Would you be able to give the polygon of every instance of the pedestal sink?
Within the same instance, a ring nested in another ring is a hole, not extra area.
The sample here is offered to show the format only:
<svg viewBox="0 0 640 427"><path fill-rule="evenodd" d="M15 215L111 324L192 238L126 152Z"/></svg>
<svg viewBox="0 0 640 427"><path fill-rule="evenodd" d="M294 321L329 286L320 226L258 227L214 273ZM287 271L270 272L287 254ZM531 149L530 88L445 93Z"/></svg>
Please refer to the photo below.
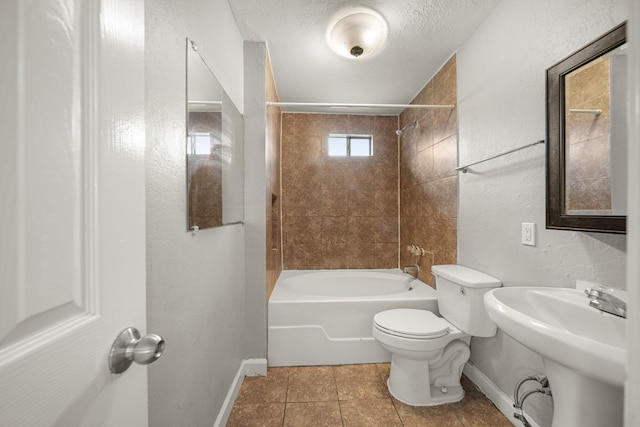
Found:
<svg viewBox="0 0 640 427"><path fill-rule="evenodd" d="M554 406L553 427L614 427L623 425L623 387L626 376L625 369L625 343L626 319L602 312L590 306L588 298L582 291L566 288L532 287L509 287L495 289L487 293L484 298L485 306L489 316L500 329L517 341L540 355L552 390Z"/></svg>

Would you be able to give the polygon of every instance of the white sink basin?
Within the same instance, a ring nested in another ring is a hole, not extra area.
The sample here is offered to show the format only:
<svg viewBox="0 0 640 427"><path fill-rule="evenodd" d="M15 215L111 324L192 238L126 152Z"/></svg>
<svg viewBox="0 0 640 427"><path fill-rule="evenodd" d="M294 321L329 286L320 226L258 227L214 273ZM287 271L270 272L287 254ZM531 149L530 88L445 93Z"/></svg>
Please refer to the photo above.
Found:
<svg viewBox="0 0 640 427"><path fill-rule="evenodd" d="M524 288L510 287L496 289L486 294L485 303L489 316L498 327L517 341L544 357L548 357L562 364L612 384L622 386L626 377L625 368L625 339L626 319L602 312L590 306L587 296L581 291L565 288Z"/></svg>
<svg viewBox="0 0 640 427"><path fill-rule="evenodd" d="M589 299L582 291L566 288L532 287L509 287L495 289L485 294L484 301L489 316L501 330L514 339L542 356L544 366L549 379L554 401L554 417L553 426L622 425L623 385L626 377L625 368L626 351L625 347L626 319L609 314L589 306ZM584 409L591 407L595 408L592 412Z"/></svg>

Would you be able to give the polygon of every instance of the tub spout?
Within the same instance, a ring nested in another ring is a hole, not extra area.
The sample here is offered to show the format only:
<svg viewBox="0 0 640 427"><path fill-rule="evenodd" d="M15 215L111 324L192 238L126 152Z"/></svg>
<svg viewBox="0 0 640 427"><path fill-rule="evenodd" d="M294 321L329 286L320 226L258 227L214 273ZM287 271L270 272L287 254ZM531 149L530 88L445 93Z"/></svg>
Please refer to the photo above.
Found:
<svg viewBox="0 0 640 427"><path fill-rule="evenodd" d="M412 276L415 278L417 278L419 270L419 269L418 265L415 265L411 266L405 266L403 270L404 273Z"/></svg>

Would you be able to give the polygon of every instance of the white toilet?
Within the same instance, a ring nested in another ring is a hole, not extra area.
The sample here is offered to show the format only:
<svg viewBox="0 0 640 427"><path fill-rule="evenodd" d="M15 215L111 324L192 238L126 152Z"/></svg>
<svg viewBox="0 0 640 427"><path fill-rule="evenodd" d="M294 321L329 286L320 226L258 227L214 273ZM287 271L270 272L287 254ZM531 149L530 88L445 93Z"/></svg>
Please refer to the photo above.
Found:
<svg viewBox="0 0 640 427"><path fill-rule="evenodd" d="M458 401L464 397L464 392L460 384L462 370L470 355L469 343L471 336L490 337L495 335L496 327L485 312L483 295L490 290L501 286L501 282L494 277L460 265L435 265L431 268L435 277L440 317L430 311L404 308L388 310L375 314L373 322L373 336L383 348L392 353L390 376L387 383L390 393L401 402L415 406L429 406Z"/></svg>

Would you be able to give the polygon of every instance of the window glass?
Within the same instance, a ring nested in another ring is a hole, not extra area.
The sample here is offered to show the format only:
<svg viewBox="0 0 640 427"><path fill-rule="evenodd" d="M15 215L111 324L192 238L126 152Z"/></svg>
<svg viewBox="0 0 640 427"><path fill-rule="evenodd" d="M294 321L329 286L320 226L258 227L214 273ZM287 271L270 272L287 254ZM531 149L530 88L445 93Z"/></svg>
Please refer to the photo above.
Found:
<svg viewBox="0 0 640 427"><path fill-rule="evenodd" d="M187 148L188 154L211 154L211 135L208 133L189 133L188 137L188 141Z"/></svg>
<svg viewBox="0 0 640 427"><path fill-rule="evenodd" d="M371 156L371 142L370 138L350 138L350 152L351 156Z"/></svg>
<svg viewBox="0 0 640 427"><path fill-rule="evenodd" d="M347 137L335 137L331 136L333 137L329 137L328 154L330 156L347 156L348 153L347 148Z"/></svg>
<svg viewBox="0 0 640 427"><path fill-rule="evenodd" d="M372 136L356 135L330 135L328 141L328 156L363 157L368 157L372 156Z"/></svg>

